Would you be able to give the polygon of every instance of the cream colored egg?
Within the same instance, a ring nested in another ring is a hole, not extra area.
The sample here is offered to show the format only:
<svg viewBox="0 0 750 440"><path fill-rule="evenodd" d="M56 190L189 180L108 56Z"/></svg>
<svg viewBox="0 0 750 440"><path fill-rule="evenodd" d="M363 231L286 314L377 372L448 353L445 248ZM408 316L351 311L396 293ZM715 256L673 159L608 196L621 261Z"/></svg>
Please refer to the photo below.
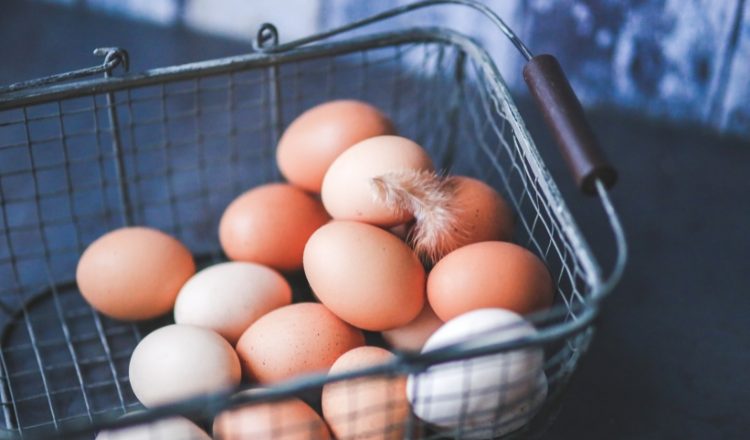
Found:
<svg viewBox="0 0 750 440"><path fill-rule="evenodd" d="M181 417L172 417L145 424L136 425L114 430L102 431L97 435L96 440L144 440L163 439L186 440L209 440L212 438L192 422L185 418Z"/></svg>
<svg viewBox="0 0 750 440"><path fill-rule="evenodd" d="M291 303L292 295L291 288L285 279L275 270L259 264L244 262L226 262L203 269L191 278L180 290L175 304L174 315L176 323L193 325L213 330L227 339L231 344L235 344L243 332L260 317L277 308Z"/></svg>
<svg viewBox="0 0 750 440"><path fill-rule="evenodd" d="M544 355L541 348L526 348L431 366L423 373L408 376L407 394L415 414L426 422L449 429L455 429L461 426L462 436L469 438L490 438L503 435L519 428L528 422L536 413L547 395L547 380L543 369ZM534 336L537 330L523 318L512 311L496 308L487 308L466 313L447 322L429 338L422 351L424 353L468 340L476 342L483 339L496 344Z"/></svg>
<svg viewBox="0 0 750 440"><path fill-rule="evenodd" d="M136 347L130 360L129 373L130 384L137 398L147 407L151 407L205 394L220 392L233 388L239 384L241 377L241 370L239 360L232 346L220 335L210 330L194 326L174 324L160 328L147 335Z"/></svg>
<svg viewBox="0 0 750 440"><path fill-rule="evenodd" d="M389 206L383 201L377 199L371 180L374 177L393 172L408 170L433 170L433 164L426 151L413 141L399 136L386 135L373 137L360 142L343 152L331 165L324 177L321 192L322 202L329 214L336 220L354 220L386 227L392 227L408 221L413 217L411 213L399 210Z"/></svg>

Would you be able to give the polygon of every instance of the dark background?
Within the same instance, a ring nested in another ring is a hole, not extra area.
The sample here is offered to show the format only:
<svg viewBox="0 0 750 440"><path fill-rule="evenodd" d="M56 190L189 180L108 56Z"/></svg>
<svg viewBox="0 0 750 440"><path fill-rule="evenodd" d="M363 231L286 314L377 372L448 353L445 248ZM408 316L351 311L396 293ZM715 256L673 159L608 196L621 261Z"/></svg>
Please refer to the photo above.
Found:
<svg viewBox="0 0 750 440"><path fill-rule="evenodd" d="M746 438L750 425L750 322L746 316L750 308L750 184L746 175L750 165L750 145L739 138L725 137L687 125L676 125L642 119L635 110L629 113L609 108L590 109L590 119L612 161L620 168L620 182L612 194L628 235L631 256L623 280L607 302L597 327L597 336L567 392L561 412L544 438L556 439L589 438L641 439L646 438ZM41 4L11 1L3 3L0 18L0 79L3 84L98 63L91 53L93 47L114 45L127 48L131 54L132 71L247 52L247 44L196 34L182 28L165 28ZM578 195L535 110L522 94L518 100L533 136L594 248L608 257L613 246L598 202Z"/></svg>

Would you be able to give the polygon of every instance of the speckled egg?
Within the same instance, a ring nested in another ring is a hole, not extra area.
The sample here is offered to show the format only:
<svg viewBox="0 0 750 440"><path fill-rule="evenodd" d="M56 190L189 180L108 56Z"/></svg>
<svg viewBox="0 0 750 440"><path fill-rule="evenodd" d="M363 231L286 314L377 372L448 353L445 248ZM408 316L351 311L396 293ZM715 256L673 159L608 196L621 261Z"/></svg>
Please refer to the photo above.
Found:
<svg viewBox="0 0 750 440"><path fill-rule="evenodd" d="M261 383L273 383L308 373L325 373L340 355L351 349L364 344L364 336L360 331L341 320L320 303L297 303L277 309L265 315L254 323L243 333L236 346L244 370L248 377Z"/></svg>

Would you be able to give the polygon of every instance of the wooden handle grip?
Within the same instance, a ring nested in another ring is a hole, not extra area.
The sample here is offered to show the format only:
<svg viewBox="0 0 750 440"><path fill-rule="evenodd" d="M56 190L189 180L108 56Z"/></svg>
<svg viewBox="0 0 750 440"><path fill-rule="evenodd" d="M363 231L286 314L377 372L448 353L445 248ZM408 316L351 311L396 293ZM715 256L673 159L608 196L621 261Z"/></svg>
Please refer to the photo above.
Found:
<svg viewBox="0 0 750 440"><path fill-rule="evenodd" d="M617 172L605 157L586 118L581 105L556 58L546 54L533 57L523 69L523 75L529 89L551 130L580 190L586 194L592 195L596 193L595 180L601 180L608 189L617 181Z"/></svg>

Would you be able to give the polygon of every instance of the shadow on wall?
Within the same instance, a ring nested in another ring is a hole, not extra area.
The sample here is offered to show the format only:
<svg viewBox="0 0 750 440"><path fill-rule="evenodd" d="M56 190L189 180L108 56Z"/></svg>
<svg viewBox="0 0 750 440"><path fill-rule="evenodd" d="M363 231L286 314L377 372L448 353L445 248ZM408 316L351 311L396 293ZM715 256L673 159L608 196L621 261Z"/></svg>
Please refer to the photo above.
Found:
<svg viewBox="0 0 750 440"><path fill-rule="evenodd" d="M581 99L588 106L613 106L645 113L652 117L692 123L697 122L722 132L750 137L750 78L743 67L750 65L750 3L743 0L714 1L710 0L484 0L516 30L535 53L553 53L560 59ZM169 25L185 25L196 30L239 39L251 39L262 22L269 21L278 25L283 39L288 40L345 23L412 0L386 0L375 2L360 2L352 0L285 0L282 8L275 2L247 2L240 0L125 0L121 1L101 0L55 0L60 3L79 5ZM402 25L445 25L470 33L491 50L511 87L519 91L526 90L520 77L521 59L489 22L474 11L455 6L441 6L390 22Z"/></svg>

